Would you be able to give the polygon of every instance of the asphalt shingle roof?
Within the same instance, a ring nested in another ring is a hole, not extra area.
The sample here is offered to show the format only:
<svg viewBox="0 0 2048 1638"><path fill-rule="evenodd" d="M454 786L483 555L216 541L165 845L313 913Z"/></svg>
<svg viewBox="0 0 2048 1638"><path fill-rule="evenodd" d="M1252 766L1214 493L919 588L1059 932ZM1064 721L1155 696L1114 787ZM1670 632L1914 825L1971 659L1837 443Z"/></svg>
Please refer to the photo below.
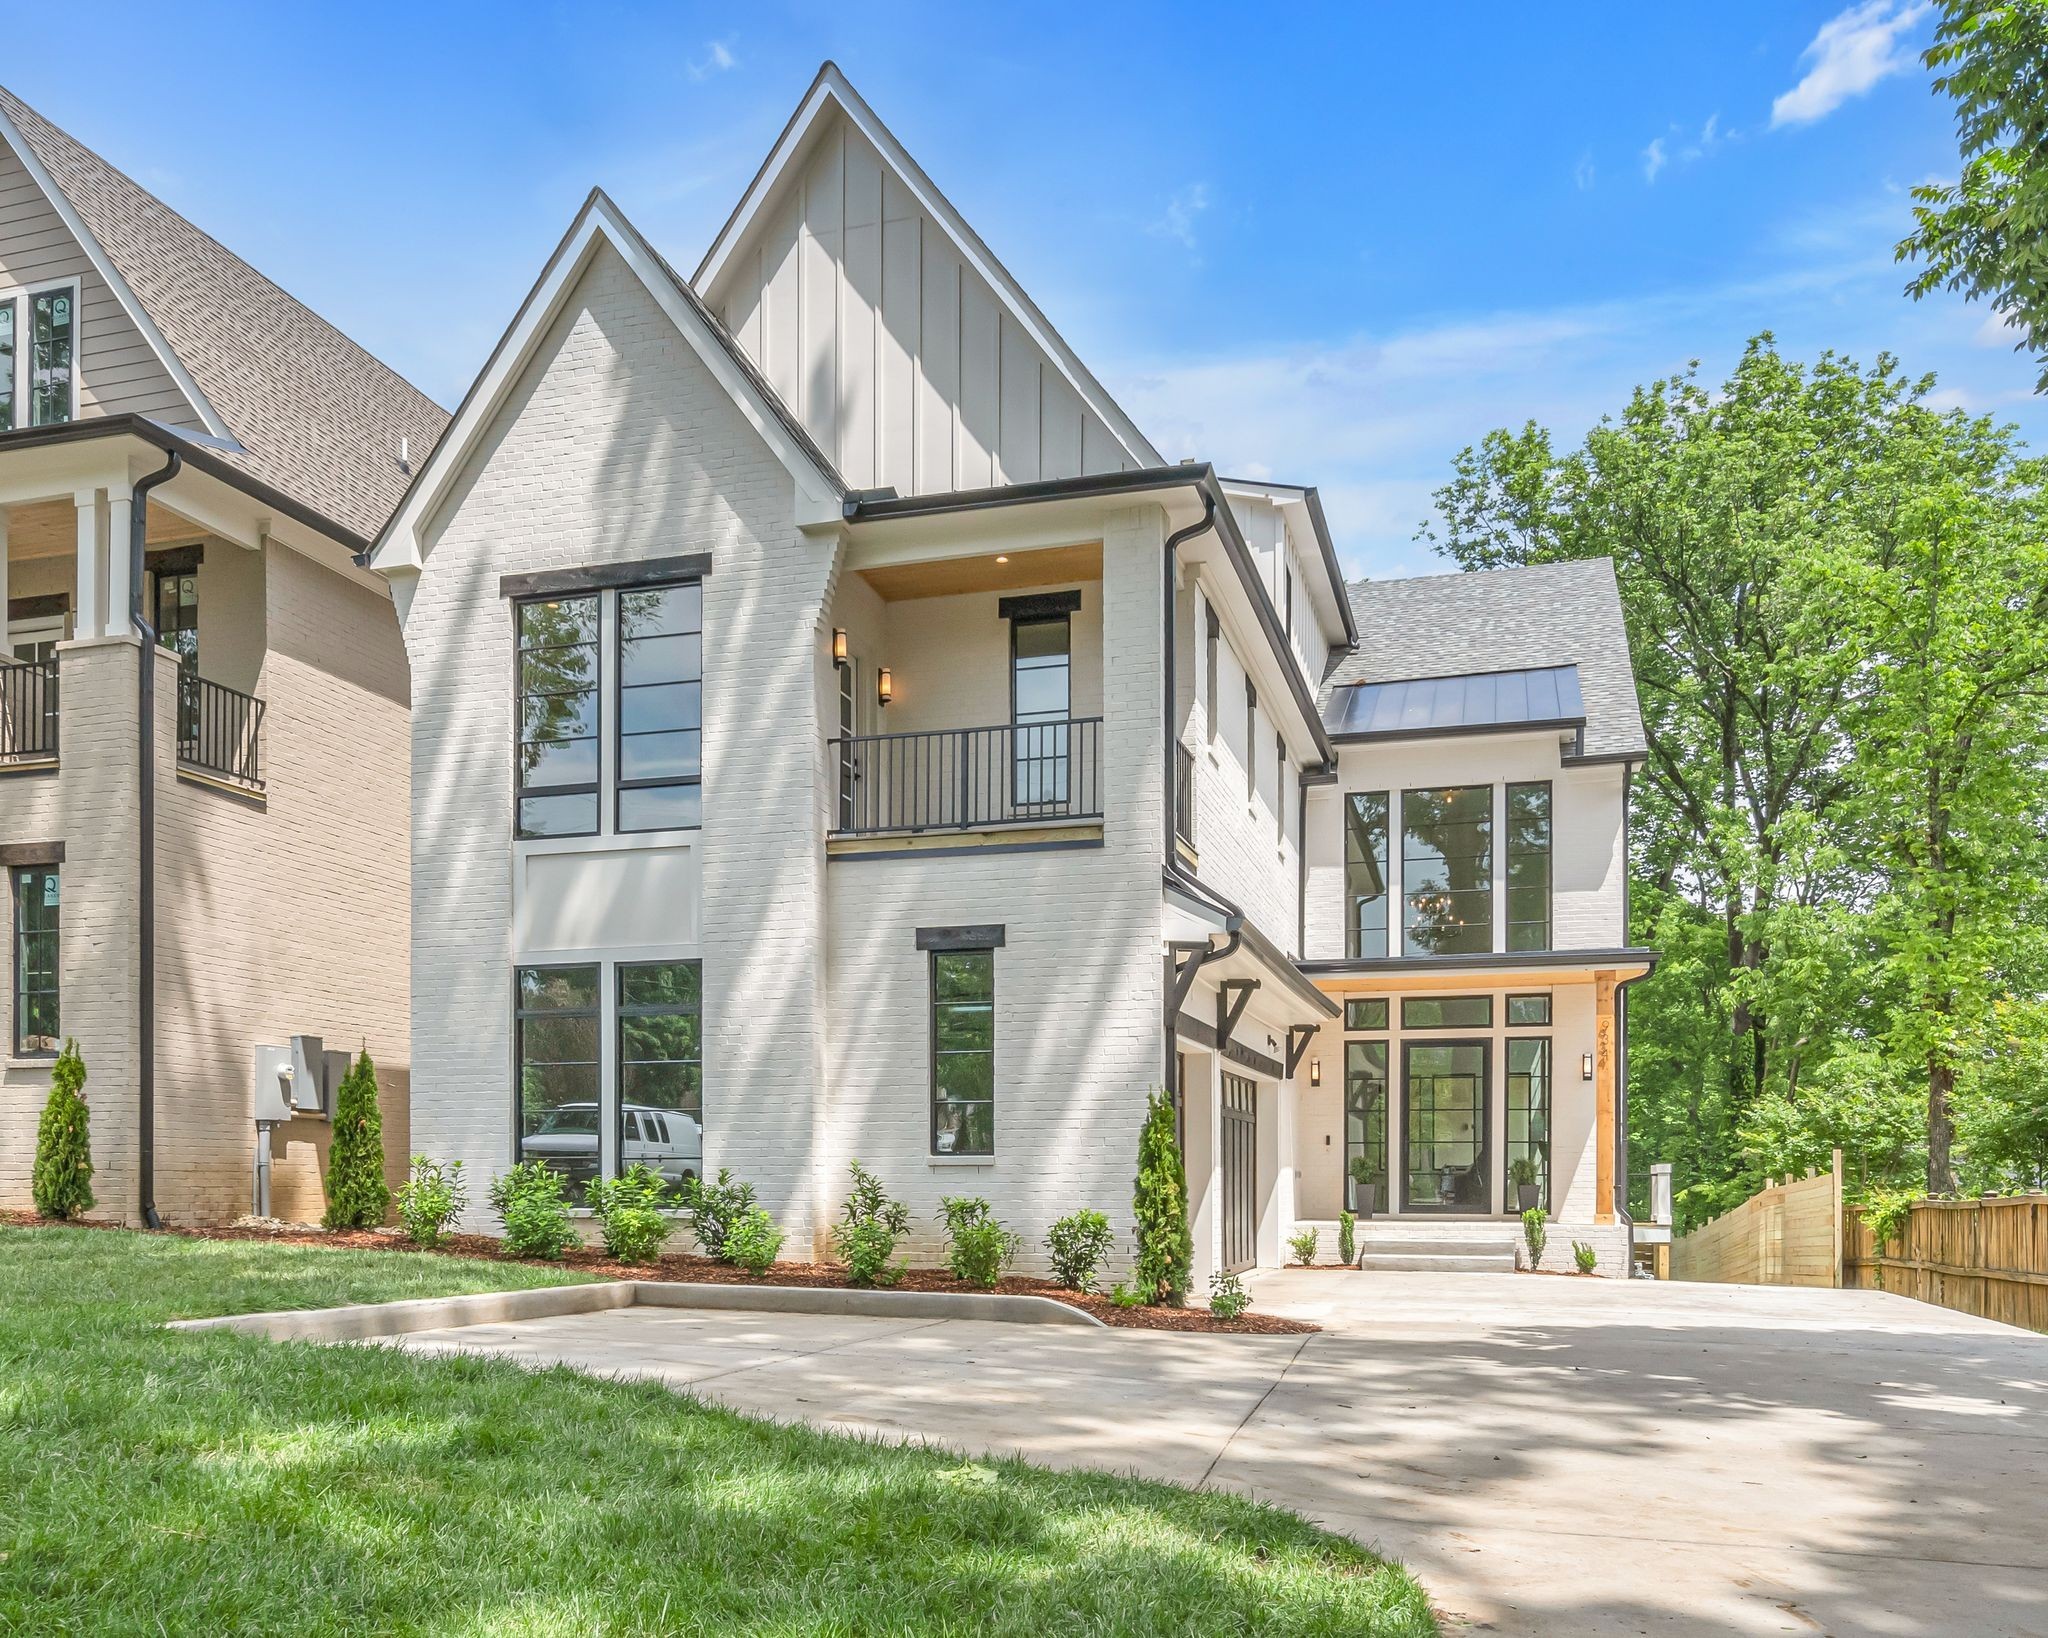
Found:
<svg viewBox="0 0 2048 1638"><path fill-rule="evenodd" d="M399 459L399 439L408 438L414 466L425 459L447 422L447 412L316 314L94 153L0 87L0 106L126 282L191 377L245 449L222 458L252 477L299 500L363 539L376 536L410 479Z"/></svg>
<svg viewBox="0 0 2048 1638"><path fill-rule="evenodd" d="M1590 756L1644 755L1645 743L1628 642L1611 560L1603 558L1492 571L1349 583L1347 590L1360 636L1357 645L1337 656L1324 679L1321 702L1325 722L1334 732L1348 702L1335 692L1349 684L1404 681L1575 665L1586 717L1584 752Z"/></svg>

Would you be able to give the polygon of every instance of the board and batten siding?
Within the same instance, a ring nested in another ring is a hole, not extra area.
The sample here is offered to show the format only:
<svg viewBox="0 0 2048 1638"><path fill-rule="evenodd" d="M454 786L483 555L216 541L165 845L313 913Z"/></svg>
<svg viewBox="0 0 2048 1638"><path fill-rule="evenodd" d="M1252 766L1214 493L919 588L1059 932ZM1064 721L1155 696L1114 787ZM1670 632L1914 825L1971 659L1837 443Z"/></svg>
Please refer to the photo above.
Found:
<svg viewBox="0 0 2048 1638"><path fill-rule="evenodd" d="M1139 464L962 255L947 230L923 211L912 192L859 130L837 115L826 123L705 298L853 487L893 486L902 494L943 492L1120 470Z"/></svg>
<svg viewBox="0 0 2048 1638"><path fill-rule="evenodd" d="M131 413L150 416L173 426L198 426L194 410L48 199L8 144L0 140L0 291L74 277L80 280L76 412L79 417Z"/></svg>

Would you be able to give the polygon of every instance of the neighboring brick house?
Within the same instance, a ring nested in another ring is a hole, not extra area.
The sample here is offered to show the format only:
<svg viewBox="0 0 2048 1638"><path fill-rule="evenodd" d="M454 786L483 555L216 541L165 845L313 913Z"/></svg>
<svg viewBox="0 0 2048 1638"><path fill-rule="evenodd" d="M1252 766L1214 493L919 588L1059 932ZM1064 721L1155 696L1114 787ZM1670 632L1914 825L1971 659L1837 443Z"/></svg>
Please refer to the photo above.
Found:
<svg viewBox="0 0 2048 1638"><path fill-rule="evenodd" d="M27 1206L35 1132L57 1046L75 1037L86 1061L100 1217L219 1221L249 1210L257 1137L252 1108L252 1049L306 1035L377 1059L393 1177L407 1157L408 673L386 583L355 562L446 423L445 413L256 271L3 90L0 97L0 867L8 927L0 962L8 1034L0 1044L0 1206ZM273 1211L294 1219L318 1216L328 1125L318 1116L291 1119L273 1134ZM153 766L141 767L141 642L132 613L155 626ZM140 585L131 564L131 518L147 515ZM144 877L141 815L152 810L153 863ZM153 999L143 993L142 950L153 940Z"/></svg>
<svg viewBox="0 0 2048 1638"><path fill-rule="evenodd" d="M1617 1271L1626 1260L1618 989L1654 959L1626 943L1625 779L1644 747L1610 567L1345 586L1314 489L1236 481L1160 455L841 76L827 64L692 279L677 274L600 193L581 210L372 554L393 587L413 671L413 1141L486 1179L520 1156L550 1160L578 1182L644 1159L673 1177L733 1167L791 1232L788 1255L820 1250L857 1158L911 1204L928 1255L941 1195L987 1195L1039 1267L1048 1224L1080 1206L1107 1211L1127 1243L1136 1136L1150 1087L1174 1088L1186 1137L1199 1274L1280 1260L1286 1235L1374 1192L1378 1210L1500 1244L1514 1223L1509 1161L1530 1160L1552 1213Z"/></svg>

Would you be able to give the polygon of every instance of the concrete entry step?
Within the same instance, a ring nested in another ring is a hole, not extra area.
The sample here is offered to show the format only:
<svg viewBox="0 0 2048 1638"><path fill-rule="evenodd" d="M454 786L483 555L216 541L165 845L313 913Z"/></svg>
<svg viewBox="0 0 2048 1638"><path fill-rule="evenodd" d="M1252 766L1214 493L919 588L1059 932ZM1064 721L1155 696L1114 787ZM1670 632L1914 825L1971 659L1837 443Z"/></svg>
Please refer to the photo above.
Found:
<svg viewBox="0 0 2048 1638"><path fill-rule="evenodd" d="M1454 1256L1515 1257L1515 1243L1494 1238L1460 1236L1428 1240L1399 1240L1359 1241L1361 1256Z"/></svg>
<svg viewBox="0 0 2048 1638"><path fill-rule="evenodd" d="M1369 1252L1361 1254L1358 1266L1363 1271L1404 1271L1450 1273L1512 1273L1516 1267L1513 1251L1499 1252L1443 1253L1415 1251L1411 1252Z"/></svg>

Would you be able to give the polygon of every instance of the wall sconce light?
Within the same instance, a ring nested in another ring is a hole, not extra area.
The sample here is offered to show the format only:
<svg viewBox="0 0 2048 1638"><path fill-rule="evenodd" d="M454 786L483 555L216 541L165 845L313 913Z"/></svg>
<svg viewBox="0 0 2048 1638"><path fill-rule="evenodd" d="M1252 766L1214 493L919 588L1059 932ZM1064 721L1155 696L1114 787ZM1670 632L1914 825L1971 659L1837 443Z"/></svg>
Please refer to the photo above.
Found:
<svg viewBox="0 0 2048 1638"><path fill-rule="evenodd" d="M847 633L843 628L834 628L832 634L832 660L838 664L846 664L849 658Z"/></svg>
<svg viewBox="0 0 2048 1638"><path fill-rule="evenodd" d="M877 694L879 703L883 706L890 704L893 694L893 684L891 671L886 666L878 669L877 680Z"/></svg>
<svg viewBox="0 0 2048 1638"><path fill-rule="evenodd" d="M1319 1057L1312 1057L1310 1061L1310 1086L1320 1086L1322 1082L1321 1062Z"/></svg>
<svg viewBox="0 0 2048 1638"><path fill-rule="evenodd" d="M1595 1061L1593 1052L1585 1052L1582 1057L1582 1080L1591 1082L1594 1078L1595 1068Z"/></svg>

